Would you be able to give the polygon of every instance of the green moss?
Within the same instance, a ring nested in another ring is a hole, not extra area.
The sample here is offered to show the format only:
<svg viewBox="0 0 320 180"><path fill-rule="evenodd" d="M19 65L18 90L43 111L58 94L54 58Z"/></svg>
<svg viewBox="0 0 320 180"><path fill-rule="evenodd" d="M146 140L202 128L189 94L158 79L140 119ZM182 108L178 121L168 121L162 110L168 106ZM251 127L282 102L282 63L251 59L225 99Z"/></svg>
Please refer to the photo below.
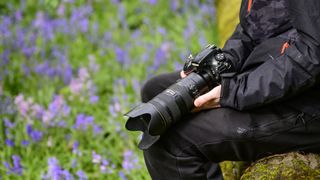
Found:
<svg viewBox="0 0 320 180"><path fill-rule="evenodd" d="M310 154L290 153L282 154L266 157L250 165L245 171L240 180L255 179L262 180L269 179L267 180L274 179L284 179L288 180L305 179L320 179L320 155Z"/></svg>
<svg viewBox="0 0 320 180"><path fill-rule="evenodd" d="M240 179L241 175L246 167L248 166L248 163L244 162L228 161L223 161L225 162L221 162L220 165L223 175L224 179L227 180L236 180Z"/></svg>

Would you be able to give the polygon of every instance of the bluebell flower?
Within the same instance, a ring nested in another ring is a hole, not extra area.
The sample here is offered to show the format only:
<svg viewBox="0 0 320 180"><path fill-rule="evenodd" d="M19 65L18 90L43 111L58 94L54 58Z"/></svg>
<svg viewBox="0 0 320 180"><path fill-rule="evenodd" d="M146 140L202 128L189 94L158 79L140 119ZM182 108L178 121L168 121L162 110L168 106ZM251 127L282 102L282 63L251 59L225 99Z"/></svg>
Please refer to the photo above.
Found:
<svg viewBox="0 0 320 180"><path fill-rule="evenodd" d="M74 170L76 168L77 164L77 159L73 158L75 159L72 159L71 164L71 166Z"/></svg>
<svg viewBox="0 0 320 180"><path fill-rule="evenodd" d="M127 29L128 26L126 18L126 10L124 5L122 4L121 3L118 7L118 16L122 26L122 29Z"/></svg>
<svg viewBox="0 0 320 180"><path fill-rule="evenodd" d="M65 84L69 84L72 78L73 73L72 72L72 67L69 65L67 65L64 70L63 73L64 71L63 78Z"/></svg>
<svg viewBox="0 0 320 180"><path fill-rule="evenodd" d="M100 164L102 160L102 158L100 154L98 154L94 151L92 151L92 163L96 164Z"/></svg>
<svg viewBox="0 0 320 180"><path fill-rule="evenodd" d="M105 159L103 159L100 165L100 171L103 173L112 173L112 172L111 168L107 167L109 166L109 161Z"/></svg>
<svg viewBox="0 0 320 180"><path fill-rule="evenodd" d="M33 130L32 126L29 124L27 124L26 127L26 131L29 137L31 137L31 138L34 142L38 142L41 141L43 134L41 131L37 130Z"/></svg>
<svg viewBox="0 0 320 180"><path fill-rule="evenodd" d="M8 171L7 170L7 174L11 174L22 175L23 171L23 168L21 164L21 160L19 156L17 155L13 155L12 158L13 164L11 167L10 163L6 162L4 162L4 166L6 167Z"/></svg>
<svg viewBox="0 0 320 180"><path fill-rule="evenodd" d="M129 64L130 62L129 56L128 52L117 46L118 47L115 47L116 60L122 65Z"/></svg>
<svg viewBox="0 0 320 180"><path fill-rule="evenodd" d="M99 96L93 95L91 96L90 97L90 103L94 104L98 102L99 100Z"/></svg>
<svg viewBox="0 0 320 180"><path fill-rule="evenodd" d="M64 169L59 165L59 161L54 157L50 157L49 159L48 157L48 171L45 175L44 173L43 179L54 180L60 180L62 179L67 180L73 180L74 178L70 172L65 169Z"/></svg>
<svg viewBox="0 0 320 180"><path fill-rule="evenodd" d="M80 180L87 180L88 178L84 172L80 170L78 171L76 172L78 173L76 173L79 179Z"/></svg>
<svg viewBox="0 0 320 180"><path fill-rule="evenodd" d="M62 169L59 165L59 161L54 157L50 157L52 158L48 158L48 173L46 174L44 179L60 180L62 177L61 178L62 173Z"/></svg>
<svg viewBox="0 0 320 180"><path fill-rule="evenodd" d="M57 126L59 127L63 127L63 128L67 127L67 123L65 121L61 120L59 122L58 120Z"/></svg>
<svg viewBox="0 0 320 180"><path fill-rule="evenodd" d="M29 145L31 143L27 140L22 140L21 143L21 145L25 147Z"/></svg>
<svg viewBox="0 0 320 180"><path fill-rule="evenodd" d="M73 144L73 150L72 150L74 154L81 155L81 152L79 150L79 142L77 141L76 140Z"/></svg>
<svg viewBox="0 0 320 180"><path fill-rule="evenodd" d="M82 130L84 130L84 131L88 129L88 127L94 125L94 117L92 116L87 116L83 114L79 114L76 119L76 124L75 122L74 128Z"/></svg>
<svg viewBox="0 0 320 180"><path fill-rule="evenodd" d="M61 173L63 174L65 180L74 180L74 178L72 174L68 171L67 170L63 170Z"/></svg>
<svg viewBox="0 0 320 180"><path fill-rule="evenodd" d="M102 128L98 125L94 124L93 127L94 135L100 134L102 132Z"/></svg>
<svg viewBox="0 0 320 180"><path fill-rule="evenodd" d="M128 173L133 170L136 169L138 169L142 167L139 164L139 159L137 155L132 151L131 150L127 150L125 151L124 151L123 155L122 168Z"/></svg>
<svg viewBox="0 0 320 180"><path fill-rule="evenodd" d="M115 4L119 4L120 2L120 0L112 0L112 3Z"/></svg>
<svg viewBox="0 0 320 180"><path fill-rule="evenodd" d="M23 169L21 164L20 162L21 160L19 156L18 155L14 155L12 156L13 164L12 171L17 174L19 175L23 175L22 174Z"/></svg>
<svg viewBox="0 0 320 180"><path fill-rule="evenodd" d="M148 3L152 5L153 5L157 4L157 0L148 0Z"/></svg>
<svg viewBox="0 0 320 180"><path fill-rule="evenodd" d="M170 1L170 6L172 11L177 11L177 9L178 9L180 5L180 1Z"/></svg>
<svg viewBox="0 0 320 180"><path fill-rule="evenodd" d="M4 118L4 123L5 127L10 128L10 129L15 127L16 125L16 123L12 123L8 118Z"/></svg>
<svg viewBox="0 0 320 180"><path fill-rule="evenodd" d="M88 31L89 27L89 22L87 18L83 18L79 23L80 28L81 32L86 33Z"/></svg>
<svg viewBox="0 0 320 180"><path fill-rule="evenodd" d="M118 175L120 178L120 179L125 180L127 180L128 179L124 173L125 172L120 171L119 170Z"/></svg>
<svg viewBox="0 0 320 180"><path fill-rule="evenodd" d="M5 141L6 145L10 147L14 147L15 145L14 141L11 139L6 139Z"/></svg>
<svg viewBox="0 0 320 180"><path fill-rule="evenodd" d="M65 14L65 6L62 2L57 9L57 15L62 16L66 15Z"/></svg>

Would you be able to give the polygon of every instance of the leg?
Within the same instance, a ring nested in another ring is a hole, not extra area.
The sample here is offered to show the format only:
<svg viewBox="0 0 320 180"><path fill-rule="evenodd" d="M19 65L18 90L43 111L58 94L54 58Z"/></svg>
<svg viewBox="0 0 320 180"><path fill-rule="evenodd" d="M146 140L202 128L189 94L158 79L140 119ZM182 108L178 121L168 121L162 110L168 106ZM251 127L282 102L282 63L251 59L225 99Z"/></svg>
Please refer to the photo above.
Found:
<svg viewBox="0 0 320 180"><path fill-rule="evenodd" d="M145 83L142 89L141 93L142 101L146 102L150 100L155 96L160 93L171 85L175 83L179 78L180 80L180 72L172 72L174 73L163 74L152 78ZM216 163L209 162L203 165L203 167L207 175L207 179L222 179L222 174L219 165ZM150 163L149 163L147 158L145 158L147 166L150 169L148 165L152 166L151 165ZM161 161L162 157L158 159ZM153 153L157 154L157 151Z"/></svg>
<svg viewBox="0 0 320 180"><path fill-rule="evenodd" d="M165 90L167 88L171 85L175 83L179 78L180 80L180 73L178 72L172 72L174 73L161 74L163 75L156 76L150 79L146 82L142 88L141 93L142 102L146 102L150 100L158 94Z"/></svg>
<svg viewBox="0 0 320 180"><path fill-rule="evenodd" d="M277 106L263 108L250 112L241 112L225 108L219 108L190 115L168 130L166 134L162 136L159 142L144 152L146 163L149 171L153 179L206 179L206 173L205 165L211 162L217 162L225 160L241 160L250 161L267 155L291 151L320 152L320 119L312 119L306 115L301 120L301 113L281 105L281 112Z"/></svg>

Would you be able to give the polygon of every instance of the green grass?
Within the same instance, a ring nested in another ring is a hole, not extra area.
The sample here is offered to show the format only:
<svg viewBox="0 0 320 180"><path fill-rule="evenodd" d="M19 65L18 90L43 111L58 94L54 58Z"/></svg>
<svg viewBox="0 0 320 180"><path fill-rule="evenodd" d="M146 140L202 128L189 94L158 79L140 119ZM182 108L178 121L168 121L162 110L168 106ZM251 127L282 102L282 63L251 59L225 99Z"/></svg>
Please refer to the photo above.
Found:
<svg viewBox="0 0 320 180"><path fill-rule="evenodd" d="M24 1L12 1L0 4L0 122L0 179L42 179L46 174L50 180L54 175L48 164L49 158L56 158L59 162L57 177L66 178L63 173L69 172L75 179L79 179L77 173L82 170L88 179L150 179L143 161L142 153L137 147L140 134L129 132L123 127L126 119L123 114L140 101L139 89L148 78L154 75L179 69L190 52L196 53L207 43L216 43L213 2L207 1L180 1L176 9L172 9L169 1L159 1L155 4L151 4L146 1L122 1L118 4L107 0L86 1L82 0L73 2L53 0L41 0L37 2L28 0ZM77 118L81 113L95 120L86 122L77 126ZM35 105L42 108L42 113L37 115L33 112ZM99 154L102 158L93 163L93 153ZM21 159L15 165L11 156L16 155ZM87 70L88 75L78 74L79 69ZM38 141L34 141L37 131L42 134ZM99 97L97 102L93 103L89 99L94 96ZM19 95L25 98L19 102L15 101ZM63 107L69 107L70 112L64 112ZM61 98L62 102L54 101L57 96ZM14 123L13 127L8 126L7 121ZM8 140L13 141L14 145L8 145ZM79 90L71 90L77 84ZM31 132L27 130L27 125L32 128ZM26 140L29 145L21 145ZM204 9L205 5L211 11Z"/></svg>

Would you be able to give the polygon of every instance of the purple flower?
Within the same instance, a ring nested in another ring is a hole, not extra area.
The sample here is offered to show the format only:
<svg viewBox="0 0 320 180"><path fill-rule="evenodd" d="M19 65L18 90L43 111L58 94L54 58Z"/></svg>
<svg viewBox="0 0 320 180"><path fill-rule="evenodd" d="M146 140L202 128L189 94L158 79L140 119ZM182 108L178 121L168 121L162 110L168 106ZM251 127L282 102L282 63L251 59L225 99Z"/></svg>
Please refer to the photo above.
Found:
<svg viewBox="0 0 320 180"><path fill-rule="evenodd" d="M69 86L72 93L77 95L81 93L79 92L81 92L84 85L83 81L79 79L74 79L72 78Z"/></svg>
<svg viewBox="0 0 320 180"><path fill-rule="evenodd" d="M26 130L29 137L31 137L31 139L35 142L37 142L41 141L43 134L41 131L37 130L33 130L31 125L29 124L26 125Z"/></svg>
<svg viewBox="0 0 320 180"><path fill-rule="evenodd" d="M90 103L94 104L98 102L99 100L99 96L93 95L91 96L90 97Z"/></svg>
<svg viewBox="0 0 320 180"><path fill-rule="evenodd" d="M79 142L77 141L76 140L73 144L73 153L79 155L81 155L81 152L79 150Z"/></svg>
<svg viewBox="0 0 320 180"><path fill-rule="evenodd" d="M72 159L71 164L71 166L73 169L76 168L77 164L77 159Z"/></svg>
<svg viewBox="0 0 320 180"><path fill-rule="evenodd" d="M89 26L89 22L87 18L85 18L80 21L80 26L81 32L86 33L88 30Z"/></svg>
<svg viewBox="0 0 320 180"><path fill-rule="evenodd" d="M89 66L91 71L96 72L100 69L100 68L99 64L96 64L95 60L95 56L94 55L90 55L88 56L89 60Z"/></svg>
<svg viewBox="0 0 320 180"><path fill-rule="evenodd" d="M21 160L19 156L18 155L14 155L12 156L13 166L9 165L11 164L7 162L4 162L4 166L8 169L8 172L6 173L10 174L12 173L13 174L22 175L23 171L23 168L21 164Z"/></svg>
<svg viewBox="0 0 320 180"><path fill-rule="evenodd" d="M138 80L136 79L132 79L132 83L134 91L137 93L139 93L141 89L141 86Z"/></svg>
<svg viewBox="0 0 320 180"><path fill-rule="evenodd" d="M59 161L54 157L50 157L52 158L48 158L48 173L43 176L43 179L57 180L64 179L68 180L72 180L74 179L70 172L66 170L61 167L60 168Z"/></svg>
<svg viewBox="0 0 320 180"><path fill-rule="evenodd" d="M120 103L119 98L115 97L113 97L111 104L109 106L109 111L113 117L116 117L121 110L121 107Z"/></svg>
<svg viewBox="0 0 320 180"><path fill-rule="evenodd" d="M0 63L0 67L3 66L5 66L9 61L9 59L10 51L7 49L5 50L4 51L0 56L2 60ZM1 28L1 24L0 27ZM1 33L1 29L0 30Z"/></svg>
<svg viewBox="0 0 320 180"><path fill-rule="evenodd" d="M102 129L100 126L95 124L96 125L93 125L94 136L95 135L96 135L101 133Z"/></svg>
<svg viewBox="0 0 320 180"><path fill-rule="evenodd" d="M28 111L31 104L30 102L24 100L24 96L21 94L17 96L16 95L15 101L14 101L16 105L18 108L19 113L24 117L27 117L28 115Z"/></svg>
<svg viewBox="0 0 320 180"><path fill-rule="evenodd" d="M119 47L115 47L115 52L117 61L122 65L129 64L130 62L129 56L128 52Z"/></svg>
<svg viewBox="0 0 320 180"><path fill-rule="evenodd" d="M38 142L42 139L43 133L41 131L35 130L31 132L33 133L30 134L30 136L34 142Z"/></svg>
<svg viewBox="0 0 320 180"><path fill-rule="evenodd" d="M124 5L122 4L121 4L117 7L119 7L118 12L118 16L119 18L123 29L126 29L128 26L126 19L126 10Z"/></svg>
<svg viewBox="0 0 320 180"><path fill-rule="evenodd" d="M148 3L152 5L155 5L157 2L157 0L148 0Z"/></svg>
<svg viewBox="0 0 320 180"><path fill-rule="evenodd" d="M115 4L119 4L120 2L120 0L112 0L112 3Z"/></svg>
<svg viewBox="0 0 320 180"><path fill-rule="evenodd" d="M72 69L70 65L67 65L65 68L64 72L63 70L64 74L63 73L64 82L65 84L69 84L72 78L73 73L72 75Z"/></svg>
<svg viewBox="0 0 320 180"><path fill-rule="evenodd" d="M112 170L108 168L109 162L108 160L104 159L103 159L100 166L100 169L102 173L112 173Z"/></svg>
<svg viewBox="0 0 320 180"><path fill-rule="evenodd" d="M93 120L94 122L94 117L92 116L87 116L83 114L79 114L76 119L76 124L75 122L74 128L82 130L84 130L84 131L88 129L88 126L92 126L94 124Z"/></svg>
<svg viewBox="0 0 320 180"><path fill-rule="evenodd" d="M65 121L61 120L57 123L58 128L59 127L67 127L67 123Z"/></svg>
<svg viewBox="0 0 320 180"><path fill-rule="evenodd" d="M60 16L63 16L65 13L65 5L62 3L61 3L58 8L57 10L57 14Z"/></svg>
<svg viewBox="0 0 320 180"><path fill-rule="evenodd" d="M6 139L5 141L6 145L10 147L14 147L15 145L14 141L10 139Z"/></svg>
<svg viewBox="0 0 320 180"><path fill-rule="evenodd" d="M122 167L125 171L129 173L132 170L140 168L138 156L132 151L130 150L126 150L123 154L123 158Z"/></svg>
<svg viewBox="0 0 320 180"><path fill-rule="evenodd" d="M44 112L44 108L41 106L37 104L35 104L31 106L31 116L37 118L37 119L41 119L42 115L43 117Z"/></svg>
<svg viewBox="0 0 320 180"><path fill-rule="evenodd" d="M23 171L20 161L21 160L19 156L18 155L14 155L12 156L13 162L13 166L12 171L17 174L22 175L22 171Z"/></svg>
<svg viewBox="0 0 320 180"><path fill-rule="evenodd" d="M62 170L57 159L54 157L50 158L48 158L48 172L45 179L49 179L49 178L54 180L58 180L61 179Z"/></svg>
<svg viewBox="0 0 320 180"><path fill-rule="evenodd" d="M70 172L64 169L65 170L62 170L61 174L64 176L65 180L74 180L74 178Z"/></svg>
<svg viewBox="0 0 320 180"><path fill-rule="evenodd" d="M52 158L48 158L48 172L43 177L43 179L58 180L62 179L69 180L73 180L74 178L68 171L64 169L59 165L59 161L54 157L50 157Z"/></svg>
<svg viewBox="0 0 320 180"><path fill-rule="evenodd" d="M29 145L29 141L25 140L22 140L21 143L21 145L25 147Z"/></svg>
<svg viewBox="0 0 320 180"><path fill-rule="evenodd" d="M173 11L176 11L180 5L179 2L180 1L170 1L171 5L170 3L170 6Z"/></svg>
<svg viewBox="0 0 320 180"><path fill-rule="evenodd" d="M125 174L123 173L125 172L119 171L118 176L119 174L120 179L125 180L127 180L127 178Z"/></svg>
<svg viewBox="0 0 320 180"><path fill-rule="evenodd" d="M64 100L62 96L58 95L57 95L55 96L54 96L53 100L49 105L48 110L54 115L52 116L56 116L62 108L64 104Z"/></svg>
<svg viewBox="0 0 320 180"><path fill-rule="evenodd" d="M78 172L76 173L79 178L79 180L87 180L88 179L86 175L83 171L79 170L80 171L76 171Z"/></svg>
<svg viewBox="0 0 320 180"><path fill-rule="evenodd" d="M98 154L94 151L92 151L92 162L95 164L100 164L101 163L101 159L102 159L101 155Z"/></svg>
<svg viewBox="0 0 320 180"><path fill-rule="evenodd" d="M10 129L15 127L16 125L16 123L12 123L9 119L5 118L4 119L4 124L7 128L11 128Z"/></svg>

